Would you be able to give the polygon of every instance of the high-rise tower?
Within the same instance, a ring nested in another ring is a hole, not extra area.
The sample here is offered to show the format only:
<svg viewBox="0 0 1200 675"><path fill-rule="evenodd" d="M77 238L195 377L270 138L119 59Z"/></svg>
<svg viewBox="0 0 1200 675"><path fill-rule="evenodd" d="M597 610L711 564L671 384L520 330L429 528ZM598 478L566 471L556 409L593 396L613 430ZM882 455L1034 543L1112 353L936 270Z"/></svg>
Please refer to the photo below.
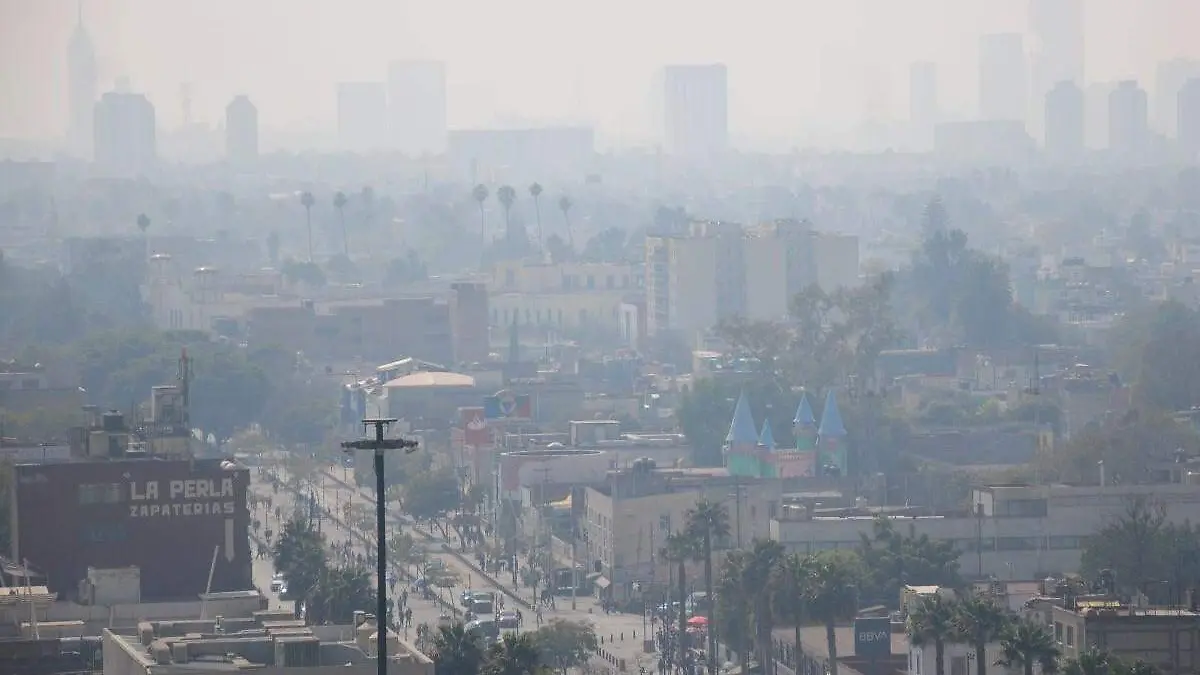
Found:
<svg viewBox="0 0 1200 675"><path fill-rule="evenodd" d="M67 137L71 152L83 156L90 156L93 138L93 124L94 108L97 96L97 70L94 46L83 22L82 0L77 0L77 24L68 44L68 97L69 115Z"/></svg>
<svg viewBox="0 0 1200 675"><path fill-rule="evenodd" d="M1035 109L1031 111L1030 120L1039 128L1045 119L1042 108L1048 94L1062 82L1070 82L1080 87L1085 86L1085 41L1083 0L1030 0L1029 13L1029 32L1032 38L1031 53L1032 104Z"/></svg>

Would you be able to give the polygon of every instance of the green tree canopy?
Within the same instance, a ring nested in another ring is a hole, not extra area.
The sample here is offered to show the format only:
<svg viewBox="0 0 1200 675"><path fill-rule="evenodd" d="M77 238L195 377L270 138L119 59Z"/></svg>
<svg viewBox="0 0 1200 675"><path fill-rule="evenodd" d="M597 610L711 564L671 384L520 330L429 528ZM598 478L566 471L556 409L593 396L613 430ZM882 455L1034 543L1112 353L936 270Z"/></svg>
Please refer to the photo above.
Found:
<svg viewBox="0 0 1200 675"><path fill-rule="evenodd" d="M540 662L544 665L553 668L563 675L571 668L576 668L584 664L598 650L598 640L593 626L590 622L569 620L554 618L533 633L533 642L539 653Z"/></svg>
<svg viewBox="0 0 1200 675"><path fill-rule="evenodd" d="M952 542L932 540L926 535L917 535L911 528L907 535L898 531L890 519L879 517L874 521L872 536L863 535L859 547L859 554L865 571L863 598L891 607L899 606L901 588L906 585L933 585L957 588L963 584L958 569L959 554Z"/></svg>

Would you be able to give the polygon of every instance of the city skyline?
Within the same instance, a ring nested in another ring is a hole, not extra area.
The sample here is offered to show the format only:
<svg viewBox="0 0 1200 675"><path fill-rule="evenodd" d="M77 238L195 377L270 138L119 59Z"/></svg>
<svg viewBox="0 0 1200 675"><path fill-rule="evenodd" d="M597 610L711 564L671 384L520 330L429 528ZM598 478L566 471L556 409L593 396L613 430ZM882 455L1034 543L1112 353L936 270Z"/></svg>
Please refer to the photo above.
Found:
<svg viewBox="0 0 1200 675"><path fill-rule="evenodd" d="M98 66L98 92L109 91L115 78L125 76L153 102L164 129L176 128L183 118L180 84L192 83L194 119L216 127L233 95L246 94L259 108L263 127L331 134L336 128L336 82L351 80L386 81L388 62L432 58L446 63L447 122L451 128L580 122L595 124L607 138L637 142L652 138L659 122L643 99L656 71L667 65L712 61L728 67L730 137L733 143L748 136L801 139L826 127L835 119L863 121L869 112L893 120L907 119L909 63L926 60L938 66L938 105L949 117L969 117L978 112L978 43L983 33L1004 31L1030 35L1027 10L999 12L972 1L950 7L945 0L924 0L910 4L906 12L869 0L835 11L805 5L814 20L795 33L815 35L821 25L830 36L818 42L797 40L794 62L788 64L750 40L736 39L722 49L697 44L723 16L721 12L692 10L698 35L649 50L643 33L665 20L678 3L668 2L629 28L629 53L602 54L585 48L598 37L590 33L569 41L550 30L541 41L548 49L578 42L563 58L534 63L527 48L500 51L492 68L471 68L473 60L494 46L484 39L478 46L456 52L453 40L440 48L446 58L419 44L406 44L406 53L387 53L391 45L345 48L338 29L325 41L302 47L315 20L344 28L343 17L318 6L292 13L300 30L282 32L265 22L276 0L259 0L243 9L241 23L220 33L222 49L204 57L184 51L212 32L230 8L217 4L210 12L184 11L173 14L142 0L115 0L102 6L86 3L84 11ZM1 23L29 28L6 43L20 55L23 45L37 50L38 59L27 59L0 81L0 92L21 88L23 103L0 112L0 137L57 138L68 128L66 64L70 34L75 28L76 3L57 0L33 7L20 6L13 0L0 0ZM1132 36L1123 44L1094 44L1120 15L1112 0L1097 0L1086 7L1088 82L1101 82L1134 77L1151 92L1160 61L1189 56L1194 47L1171 39L1170 27L1197 10L1174 0L1154 0L1133 16L1123 16ZM281 68L279 55L237 63L255 41L282 37L295 66ZM769 38L777 28L765 24L766 15L793 18L800 15L777 2L765 2L764 12L742 23ZM922 22L933 14L949 26L933 44L921 44ZM445 31L439 10L408 6L409 18L420 18ZM382 4L358 0L351 9L393 17L400 16ZM318 68L304 68L334 43L338 46ZM127 36L148 24L162 27L134 41ZM540 6L535 0L524 0L514 12L520 16ZM555 12L539 14L542 28L555 22ZM898 35L885 35L894 24L914 29ZM191 27L185 36L174 33L185 20ZM883 64L877 55L890 49L895 55ZM497 70L522 77L484 77ZM183 43L163 54L164 46L176 38ZM44 38L35 46L28 45L31 34ZM847 37L858 38L858 46L843 43Z"/></svg>

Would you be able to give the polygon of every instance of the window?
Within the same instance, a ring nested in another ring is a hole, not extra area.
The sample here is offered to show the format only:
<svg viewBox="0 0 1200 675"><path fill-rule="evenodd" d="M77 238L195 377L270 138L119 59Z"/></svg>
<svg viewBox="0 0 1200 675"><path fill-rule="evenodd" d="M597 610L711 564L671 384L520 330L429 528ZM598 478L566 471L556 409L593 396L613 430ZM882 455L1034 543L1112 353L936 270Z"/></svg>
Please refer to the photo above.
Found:
<svg viewBox="0 0 1200 675"><path fill-rule="evenodd" d="M1055 621L1054 624L1054 631L1056 643L1057 642L1061 643L1063 639L1063 623Z"/></svg>
<svg viewBox="0 0 1200 675"><path fill-rule="evenodd" d="M1003 551L1030 550L1038 550L1039 539L1035 537L1001 537L996 540L996 549Z"/></svg>
<svg viewBox="0 0 1200 675"><path fill-rule="evenodd" d="M1074 636L1075 629L1074 626L1066 626L1066 646L1074 646L1075 641Z"/></svg>
<svg viewBox="0 0 1200 675"><path fill-rule="evenodd" d="M593 290L595 287L595 278L591 275L587 275L586 282L588 290Z"/></svg>
<svg viewBox="0 0 1200 675"><path fill-rule="evenodd" d="M1073 550L1083 548L1083 538L1071 536L1053 536L1049 538L1049 548L1057 550Z"/></svg>

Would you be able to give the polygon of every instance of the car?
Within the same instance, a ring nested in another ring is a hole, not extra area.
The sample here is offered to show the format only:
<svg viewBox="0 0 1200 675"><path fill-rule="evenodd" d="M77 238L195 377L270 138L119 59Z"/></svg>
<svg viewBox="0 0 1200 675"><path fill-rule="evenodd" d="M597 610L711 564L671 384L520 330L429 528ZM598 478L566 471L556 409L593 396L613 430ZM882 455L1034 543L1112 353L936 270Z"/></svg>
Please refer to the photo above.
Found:
<svg viewBox="0 0 1200 675"><path fill-rule="evenodd" d="M515 629L519 628L520 621L516 612L514 611L501 611L498 617L498 624L500 629Z"/></svg>
<svg viewBox="0 0 1200 675"><path fill-rule="evenodd" d="M270 588L271 592L279 593L283 591L284 585L284 580L277 578L271 581Z"/></svg>
<svg viewBox="0 0 1200 675"><path fill-rule="evenodd" d="M477 592L471 589L466 589L461 593L459 598L460 604L465 607L469 607L472 602L473 594Z"/></svg>

